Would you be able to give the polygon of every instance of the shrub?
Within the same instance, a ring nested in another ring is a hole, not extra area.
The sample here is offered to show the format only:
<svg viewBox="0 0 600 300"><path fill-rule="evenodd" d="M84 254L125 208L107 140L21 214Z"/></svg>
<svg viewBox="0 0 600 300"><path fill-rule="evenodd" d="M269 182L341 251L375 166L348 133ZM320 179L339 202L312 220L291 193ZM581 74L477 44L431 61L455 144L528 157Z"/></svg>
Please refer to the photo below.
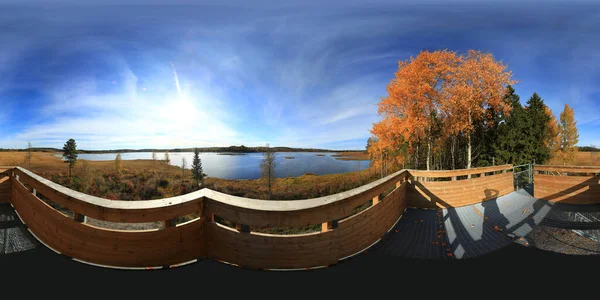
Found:
<svg viewBox="0 0 600 300"><path fill-rule="evenodd" d="M162 188L164 188L168 186L169 182L167 179L160 179L158 183L158 186Z"/></svg>

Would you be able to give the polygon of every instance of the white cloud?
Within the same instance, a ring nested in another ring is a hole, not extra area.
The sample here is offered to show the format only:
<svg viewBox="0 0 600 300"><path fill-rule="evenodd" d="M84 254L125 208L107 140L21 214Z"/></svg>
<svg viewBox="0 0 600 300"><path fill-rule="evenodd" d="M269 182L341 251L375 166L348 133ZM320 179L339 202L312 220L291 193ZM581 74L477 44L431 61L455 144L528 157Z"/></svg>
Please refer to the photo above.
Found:
<svg viewBox="0 0 600 300"><path fill-rule="evenodd" d="M122 83L122 91L117 93L98 93L93 91L97 88L97 83L91 79L84 79L80 82L67 83L47 92L51 100L39 110L49 120L30 127L12 137L13 143L20 144L31 141L40 146L44 144L56 146L57 142L73 137L81 149L104 149L108 147L127 147L142 148L151 147L162 148L204 146L214 146L239 142L241 136L227 124L227 114L219 114L224 111L219 105L220 101L206 87L189 85L182 91L180 98L172 78L156 78L147 82L148 86L146 91L137 89L138 78L128 69L122 69L126 80ZM169 90L169 86L173 93L165 92L154 93L154 89L160 91ZM165 61L165 67L170 66Z"/></svg>

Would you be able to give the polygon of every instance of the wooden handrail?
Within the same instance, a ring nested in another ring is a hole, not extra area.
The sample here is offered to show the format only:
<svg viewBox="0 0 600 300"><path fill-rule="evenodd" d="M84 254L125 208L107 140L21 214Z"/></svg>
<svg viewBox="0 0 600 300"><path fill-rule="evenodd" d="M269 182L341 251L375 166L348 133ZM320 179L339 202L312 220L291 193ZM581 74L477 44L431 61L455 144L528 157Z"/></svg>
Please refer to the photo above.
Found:
<svg viewBox="0 0 600 300"><path fill-rule="evenodd" d="M600 173L600 166L588 166L556 165L534 165L534 171L552 171L562 173L566 172L569 173Z"/></svg>
<svg viewBox="0 0 600 300"><path fill-rule="evenodd" d="M512 169L513 165L509 164L504 165L485 167L467 169L445 170L432 170L428 171L424 170L408 170L412 176L418 177L441 178L459 176L488 173L491 172L502 171Z"/></svg>
<svg viewBox="0 0 600 300"><path fill-rule="evenodd" d="M327 196L301 200L265 200L253 199L229 195L205 188L198 191L175 197L153 200L128 201L124 200L111 200L93 196L73 190L53 182L21 167L16 167L15 172L23 183L27 183L52 201L77 213L101 220L117 222L129 222L134 223L170 220L176 217L203 211L206 216L215 213L232 221L239 221L245 219L256 220L247 225L289 226L294 225L302 226L307 225L306 221L320 223L330 221L347 216L347 212L387 189L394 186L409 174L407 170L402 170L373 182L351 190ZM306 216L297 221L285 217L299 214ZM275 223L270 220L260 220L270 214L272 219L280 219ZM321 213L315 213L320 209L324 209ZM258 214L254 219L251 214ZM203 205L205 201L210 203Z"/></svg>
<svg viewBox="0 0 600 300"><path fill-rule="evenodd" d="M447 182L408 182L411 175L422 171L402 170L370 183L345 192L317 198L297 200L259 200L229 195L205 188L185 195L163 199L134 201L110 200L81 193L55 183L21 167L15 167L12 171L12 204L31 230L42 241L66 255L88 262L113 266L138 267L179 263L199 257L208 257L255 268L302 268L329 265L366 249L390 231L403 213L410 199L425 186L426 198L439 193L439 201L452 204L454 192L463 189L462 184L470 187L469 201L483 201L512 189L512 174L502 174L470 180ZM162 221L165 228L149 231L121 231L99 228L86 224L85 216L106 221L135 223L140 222ZM294 227L321 224L321 232L302 235L269 235L252 232L250 227ZM512 168L512 166L493 167L451 171L453 176L479 174ZM73 211L76 217L71 218L59 213L40 199L41 195L53 202ZM177 225L176 218L196 212L200 218ZM235 229L223 226L215 222L215 215L235 223ZM353 209L372 200L371 206L356 214ZM448 184L449 189L440 191L439 185ZM495 188L496 193L484 193ZM429 171L438 176L442 172ZM415 183L420 184L416 191Z"/></svg>

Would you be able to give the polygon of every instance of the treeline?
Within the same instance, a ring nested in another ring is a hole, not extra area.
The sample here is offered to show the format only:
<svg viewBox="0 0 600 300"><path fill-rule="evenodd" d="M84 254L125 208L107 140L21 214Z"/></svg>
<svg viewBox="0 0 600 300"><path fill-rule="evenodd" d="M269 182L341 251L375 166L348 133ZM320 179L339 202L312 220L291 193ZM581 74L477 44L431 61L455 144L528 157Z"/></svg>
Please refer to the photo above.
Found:
<svg viewBox="0 0 600 300"><path fill-rule="evenodd" d="M78 150L78 153L94 154L109 153L141 152L194 152L194 148L176 148L172 149L127 149L105 150L86 150L82 149ZM243 145L238 146L220 147L211 147L197 148L201 152L218 152L241 153L246 153L265 152L266 147L247 147ZM333 150L327 149L305 148L279 147L270 147L270 151L279 152L356 152L356 150ZM51 148L31 148L31 151L56 152L61 152L63 149ZM29 151L29 149L4 149L0 148L0 151Z"/></svg>
<svg viewBox="0 0 600 300"><path fill-rule="evenodd" d="M578 135L573 111L567 104L558 121L536 92L522 105L519 97L511 85L516 83L507 67L500 62L495 61L491 54L470 50L465 56L451 51L422 52L415 58L400 62L398 71L387 87L388 96L381 99L378 105L383 119L374 125L366 146L373 164L384 174L403 168L435 170L440 169L457 169L505 164L547 163L552 158L559 157L565 165L572 161L577 150Z"/></svg>
<svg viewBox="0 0 600 300"><path fill-rule="evenodd" d="M201 152L212 152L235 153L248 153L265 152L266 147L249 147L242 145L238 146L218 147L210 147L196 148ZM128 149L106 150L79 150L80 153L113 153L136 152L194 152L194 148L175 148L173 149ZM326 149L304 148L278 147L270 147L270 151L279 152L351 152L357 150L332 150Z"/></svg>
<svg viewBox="0 0 600 300"><path fill-rule="evenodd" d="M31 147L33 148L18 149L0 148L0 152L24 152L28 151L41 152L57 152L62 151L61 149L53 148L49 148Z"/></svg>
<svg viewBox="0 0 600 300"><path fill-rule="evenodd" d="M600 148L589 146L584 146L580 147L577 147L579 152L600 152Z"/></svg>

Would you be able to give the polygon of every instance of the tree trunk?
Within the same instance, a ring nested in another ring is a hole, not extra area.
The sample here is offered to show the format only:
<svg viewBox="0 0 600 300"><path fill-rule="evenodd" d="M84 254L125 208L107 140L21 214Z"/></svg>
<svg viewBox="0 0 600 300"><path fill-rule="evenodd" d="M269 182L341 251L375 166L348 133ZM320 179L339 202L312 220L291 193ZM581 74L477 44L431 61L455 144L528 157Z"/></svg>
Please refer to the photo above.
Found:
<svg viewBox="0 0 600 300"><path fill-rule="evenodd" d="M428 172L430 169L431 151L431 140L429 136L427 139L427 160L426 165Z"/></svg>
<svg viewBox="0 0 600 300"><path fill-rule="evenodd" d="M415 156L415 169L419 170L419 163L418 165L419 157L419 143L417 143L416 151Z"/></svg>
<svg viewBox="0 0 600 300"><path fill-rule="evenodd" d="M454 136L452 136L451 141L451 167L454 171L455 167L455 141L456 137Z"/></svg>
<svg viewBox="0 0 600 300"><path fill-rule="evenodd" d="M472 152L471 137L471 133L469 132L467 132L467 169L469 169L471 168L472 158ZM470 112L470 110L468 116L469 124L473 123L472 122L472 118ZM469 180L471 177L470 173L468 176Z"/></svg>
<svg viewBox="0 0 600 300"><path fill-rule="evenodd" d="M272 195L271 184L271 180L272 174L271 176L271 172L269 169L268 182L268 199L271 200Z"/></svg>
<svg viewBox="0 0 600 300"><path fill-rule="evenodd" d="M472 156L471 150L472 152L471 138L470 134L471 133L467 134L467 169L470 169L471 167L471 154ZM468 179L469 178L472 176L468 175Z"/></svg>

